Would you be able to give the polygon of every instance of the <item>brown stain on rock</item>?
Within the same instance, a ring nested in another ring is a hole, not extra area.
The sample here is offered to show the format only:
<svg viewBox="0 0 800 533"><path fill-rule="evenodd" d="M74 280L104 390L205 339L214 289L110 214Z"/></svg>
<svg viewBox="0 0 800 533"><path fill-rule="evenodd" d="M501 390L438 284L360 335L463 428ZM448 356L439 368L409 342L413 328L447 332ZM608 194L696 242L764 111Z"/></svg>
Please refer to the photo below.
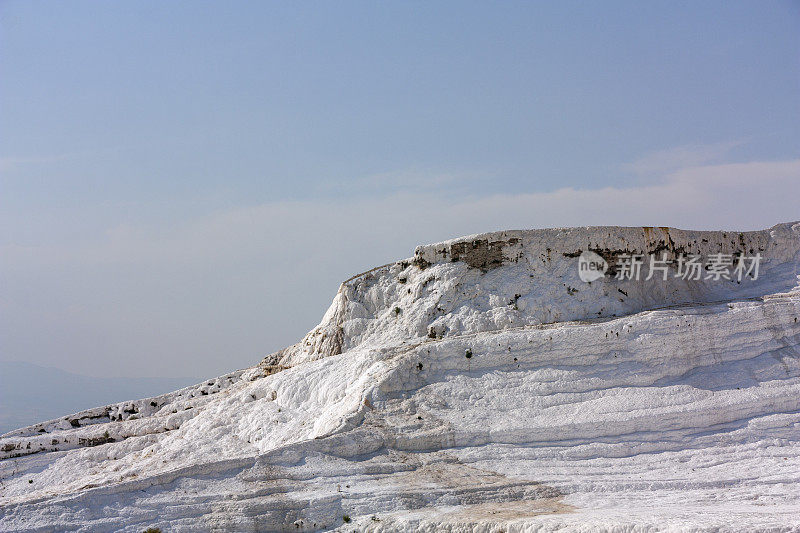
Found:
<svg viewBox="0 0 800 533"><path fill-rule="evenodd" d="M563 502L563 497L556 497L537 500L521 500L501 502L489 502L471 505L466 505L437 518L443 522L449 523L465 521L470 523L488 521L494 522L515 520L551 514L562 514L574 512L577 508Z"/></svg>
<svg viewBox="0 0 800 533"><path fill-rule="evenodd" d="M455 262L461 260L471 267L480 269L484 271L499 267L506 262L506 258L502 250L506 247L515 245L519 243L519 238L511 238L507 240L491 241L484 239L480 239L453 243L450 247L449 252L451 260Z"/></svg>
<svg viewBox="0 0 800 533"><path fill-rule="evenodd" d="M414 493L423 492L429 497L446 496L450 501L456 501L457 509L436 518L450 523L463 521L471 523L484 520L509 520L547 514L574 512L576 508L563 502L564 493L557 488L540 482L508 477L500 473L465 464L445 451L441 451L428 458L437 461L415 464L419 458L409 455L407 464L414 468L384 481L403 487L408 505L407 510L422 508L413 504L422 498L414 498Z"/></svg>

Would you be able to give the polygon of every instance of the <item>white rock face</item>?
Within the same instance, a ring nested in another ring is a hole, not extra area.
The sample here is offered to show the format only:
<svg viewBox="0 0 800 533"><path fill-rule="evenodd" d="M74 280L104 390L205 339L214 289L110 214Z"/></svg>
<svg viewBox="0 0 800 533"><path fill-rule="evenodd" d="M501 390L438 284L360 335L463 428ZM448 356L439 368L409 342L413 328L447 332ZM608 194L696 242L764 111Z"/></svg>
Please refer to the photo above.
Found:
<svg viewBox="0 0 800 533"><path fill-rule="evenodd" d="M345 282L320 324L299 343L269 356L256 366L159 397L98 408L0 436L0 531L143 531L150 526L169 531L556 531L685 531L800 530L800 222L756 232L734 233L607 227L497 232L417 248L413 258L368 271ZM680 254L762 254L759 278L687 280L674 276L622 281L610 275L589 284L578 279L578 254L593 249L612 266L623 253L674 259Z"/></svg>

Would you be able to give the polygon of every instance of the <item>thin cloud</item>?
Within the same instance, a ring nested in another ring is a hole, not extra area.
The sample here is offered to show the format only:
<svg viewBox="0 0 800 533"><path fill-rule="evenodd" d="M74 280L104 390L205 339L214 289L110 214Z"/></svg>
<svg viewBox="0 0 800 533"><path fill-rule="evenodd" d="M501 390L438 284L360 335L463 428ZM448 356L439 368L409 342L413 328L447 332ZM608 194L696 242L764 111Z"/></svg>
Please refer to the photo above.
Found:
<svg viewBox="0 0 800 533"><path fill-rule="evenodd" d="M622 165L622 170L644 177L663 176L681 169L720 162L735 148L743 145L745 141L731 141L712 144L706 144L686 145L650 153L630 163Z"/></svg>
<svg viewBox="0 0 800 533"><path fill-rule="evenodd" d="M469 184L474 182L478 179L476 175L463 172L448 172L413 170L401 170L388 172L376 173L344 181L324 181L316 187L322 193L336 192L338 194L344 193L360 196L364 195L372 197L398 193L421 192L428 193L446 188L452 193L465 190Z"/></svg>

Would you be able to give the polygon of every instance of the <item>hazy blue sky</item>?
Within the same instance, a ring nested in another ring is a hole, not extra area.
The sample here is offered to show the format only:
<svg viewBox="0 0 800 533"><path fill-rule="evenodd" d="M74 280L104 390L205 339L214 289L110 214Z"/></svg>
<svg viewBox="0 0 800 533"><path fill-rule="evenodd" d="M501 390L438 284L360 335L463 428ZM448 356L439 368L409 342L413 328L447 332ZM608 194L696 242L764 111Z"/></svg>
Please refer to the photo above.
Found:
<svg viewBox="0 0 800 533"><path fill-rule="evenodd" d="M99 376L214 375L255 363L262 355L292 343L317 323L342 280L369 267L412 255L414 245L470 233L508 228L611 224L753 229L800 217L800 2L275 2L48 2L0 1L0 359L28 361Z"/></svg>

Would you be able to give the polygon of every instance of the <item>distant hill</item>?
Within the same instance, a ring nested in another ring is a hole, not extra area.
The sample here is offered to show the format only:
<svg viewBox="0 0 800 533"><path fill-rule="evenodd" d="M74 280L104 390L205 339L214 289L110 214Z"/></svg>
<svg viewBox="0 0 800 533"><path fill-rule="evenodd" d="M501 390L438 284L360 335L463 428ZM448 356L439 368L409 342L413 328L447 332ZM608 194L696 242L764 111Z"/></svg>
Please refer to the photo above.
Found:
<svg viewBox="0 0 800 533"><path fill-rule="evenodd" d="M16 361L0 361L0 434L25 426L73 413L95 406L156 395L175 390L201 381L194 378L99 378L70 373L59 369L39 366L31 363Z"/></svg>

